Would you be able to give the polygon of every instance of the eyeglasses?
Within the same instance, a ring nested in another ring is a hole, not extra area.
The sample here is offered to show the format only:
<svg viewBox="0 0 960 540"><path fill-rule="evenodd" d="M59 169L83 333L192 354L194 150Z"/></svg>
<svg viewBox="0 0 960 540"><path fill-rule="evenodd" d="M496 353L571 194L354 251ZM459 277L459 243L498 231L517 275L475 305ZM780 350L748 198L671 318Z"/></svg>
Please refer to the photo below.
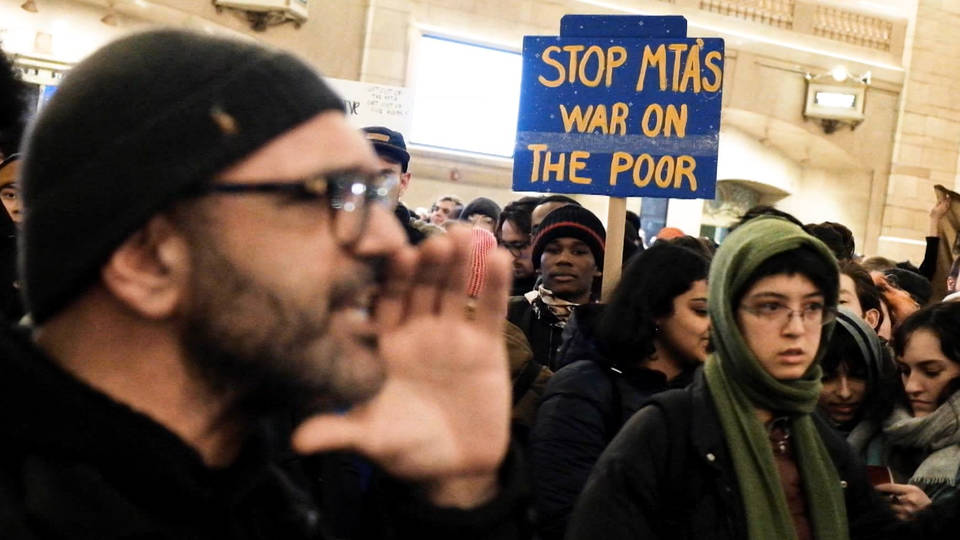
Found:
<svg viewBox="0 0 960 540"><path fill-rule="evenodd" d="M527 241L513 242L501 242L500 246L508 250L511 255L515 257L519 257L522 255L522 251L530 246L530 242L528 239Z"/></svg>
<svg viewBox="0 0 960 540"><path fill-rule="evenodd" d="M823 303L816 302L807 304L796 311L779 302L763 302L755 305L741 305L741 309L748 312L769 323L782 327L788 324L794 315L798 315L805 327L812 328L828 324L836 319L836 309L826 307Z"/></svg>
<svg viewBox="0 0 960 540"><path fill-rule="evenodd" d="M314 201L325 201L331 212L334 236L341 246L348 247L355 245L362 235L366 228L372 203L394 204L399 184L399 176L394 173L365 174L354 171L320 173L294 181L268 181L253 183L213 183L203 186L196 195L221 194L278 194L287 196L294 200L309 202Z"/></svg>

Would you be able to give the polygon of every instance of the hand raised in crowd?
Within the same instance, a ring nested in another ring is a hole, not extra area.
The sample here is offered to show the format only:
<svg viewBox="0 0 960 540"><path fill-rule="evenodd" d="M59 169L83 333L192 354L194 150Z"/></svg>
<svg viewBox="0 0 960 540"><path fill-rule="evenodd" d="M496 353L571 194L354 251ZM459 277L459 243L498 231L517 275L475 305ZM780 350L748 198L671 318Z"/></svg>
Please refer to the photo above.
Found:
<svg viewBox="0 0 960 540"><path fill-rule="evenodd" d="M950 208L951 202L950 197L946 197L936 202L929 212L930 222L928 233L928 236L938 236L939 232L939 222L942 217L946 215Z"/></svg>
<svg viewBox="0 0 960 540"><path fill-rule="evenodd" d="M883 295L887 302L892 312L894 322L898 324L920 308L919 304L911 297L909 293L894 285L886 278L882 272L875 271L870 273L875 284Z"/></svg>
<svg viewBox="0 0 960 540"><path fill-rule="evenodd" d="M387 373L383 387L372 400L342 415L325 414L312 417L299 426L293 437L294 447L303 454L344 448L366 455L394 476L423 484L433 504L466 507L478 505L496 494L496 472L505 455L508 443L510 389L505 346L502 332L509 282L510 255L498 250L490 254L486 266L485 284L468 316L466 295L470 252L470 231L454 228L446 235L430 238L417 249L405 248L393 258L374 314L379 331L379 351Z"/></svg>
<svg viewBox="0 0 960 540"><path fill-rule="evenodd" d="M910 518L915 514L930 505L932 502L925 492L915 485L906 484L887 483L877 485L875 489L884 494L889 498L892 509L899 519L905 520Z"/></svg>

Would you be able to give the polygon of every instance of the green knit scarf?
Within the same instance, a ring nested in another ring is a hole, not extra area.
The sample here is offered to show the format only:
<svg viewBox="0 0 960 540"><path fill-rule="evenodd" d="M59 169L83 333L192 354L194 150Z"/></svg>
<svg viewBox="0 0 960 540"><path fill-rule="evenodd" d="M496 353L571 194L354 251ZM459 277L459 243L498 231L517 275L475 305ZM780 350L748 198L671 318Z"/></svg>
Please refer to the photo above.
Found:
<svg viewBox="0 0 960 540"><path fill-rule="evenodd" d="M817 360L800 380L776 380L762 368L744 340L736 321L736 306L732 305L734 295L764 261L780 253L807 245L822 256L824 265L836 268L835 258L825 245L784 219L762 216L744 224L726 239L713 260L709 277L709 310L712 320L715 351L708 359L705 368L706 381L718 412L728 449L731 453L745 511L750 540L795 539L796 533L780 480L767 432L754 411L760 408L791 417L791 439L801 477L814 537L819 540L848 539L848 528L843 491L838 474L810 416L817 403L821 387L821 370L819 362L832 331L832 323L823 328ZM837 301L828 298L828 305Z"/></svg>

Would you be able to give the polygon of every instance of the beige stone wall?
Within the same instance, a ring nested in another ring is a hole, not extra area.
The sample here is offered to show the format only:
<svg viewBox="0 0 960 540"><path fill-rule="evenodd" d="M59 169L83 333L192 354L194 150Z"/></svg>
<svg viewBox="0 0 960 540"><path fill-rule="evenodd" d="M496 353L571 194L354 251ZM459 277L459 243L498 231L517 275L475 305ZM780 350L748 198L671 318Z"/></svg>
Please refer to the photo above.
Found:
<svg viewBox="0 0 960 540"><path fill-rule="evenodd" d="M895 147L890 170L887 200L882 219L882 237L878 252L887 256L908 252L922 255L922 246L900 243L897 238L921 240L928 229L928 212L934 201L933 185L941 184L951 189L958 188L958 150L960 146L960 102L957 98L957 90L960 86L960 35L957 31L960 20L960 1L919 0L916 29L909 52L909 65L900 108L900 121L895 133Z"/></svg>
<svg viewBox="0 0 960 540"><path fill-rule="evenodd" d="M869 225L871 216L878 222L883 206L884 186L876 187L875 175L884 183L889 173L893 129L896 123L898 91L897 84L887 84L885 89L870 89L867 101L867 121L855 131L841 130L828 136L813 122L804 121L802 114L804 98L803 70L824 72L833 66L830 59L821 59L821 65L794 65L785 70L781 60L761 53L736 50L729 42L724 97L724 108L737 109L793 125L806 132L806 137L820 139L846 156L842 169L821 169L815 145L811 144L808 160L797 167L811 169L798 177L794 194L783 203L803 221L836 221L848 224L854 232L861 250L874 251L880 229ZM582 3L541 0L525 0L513 2L486 2L466 0L376 0L371 2L372 42L365 52L362 76L366 81L386 84L407 85L415 65L417 39L420 32L440 33L468 40L518 48L524 34L556 34L561 15L572 12L596 12L596 8ZM461 170L460 181L454 185L446 180L449 169L459 167L455 160L434 159L425 166L415 153L411 168L423 186L439 191L412 190L408 198L413 205L426 205L438 191L471 192L487 190L494 198L509 197L510 173L509 168L476 166ZM590 201L602 217L607 213L604 204ZM763 171L756 171L749 179L763 182ZM699 233L693 223L690 233Z"/></svg>
<svg viewBox="0 0 960 540"><path fill-rule="evenodd" d="M229 10L218 11L210 0L149 0L145 3L139 3L134 0L114 0L113 4L122 13L166 25L202 28L206 25L239 33L278 47L297 52L328 76L354 80L359 80L366 28L367 0L314 0L309 3L309 20L299 28L286 24L269 28L264 32L254 32L243 17ZM98 3L91 0L85 0L84 3Z"/></svg>
<svg viewBox="0 0 960 540"><path fill-rule="evenodd" d="M897 68L901 43L887 52L836 42L814 33L809 18L818 0L799 0L793 30L787 31L748 17L723 16L700 9L702 1L616 0L612 2L654 14L681 13L691 20L691 34L716 35L705 28L734 27L758 40L728 37L724 93L724 111L740 113L741 123L724 120L724 126L741 130L782 159L792 160L799 172L791 196L778 202L804 221L838 220L851 226L863 251L901 258L917 258L918 246L878 238L921 239L926 228L926 213L933 200L931 185L939 183L955 188L960 137L960 107L951 100L950 89L960 87L957 28L960 8L956 0L920 0L915 34L907 40L908 73ZM526 34L556 34L561 16L568 13L611 13L615 11L573 0L311 0L309 21L298 29L286 24L258 34L231 12L218 13L209 1L181 0L149 0L147 13L133 0L115 0L117 11L160 23L240 33L297 52L329 76L408 87L416 63L418 37L425 32L517 49ZM512 198L510 162L463 158L414 149L412 167L416 181L407 198L411 205L428 205L437 193L458 192L465 198L484 192L503 203ZM867 120L854 131L843 129L826 136L817 124L802 119L803 71L826 72L842 58L860 58L869 65L843 60L855 73L873 69L874 84L867 93ZM763 124L791 127L788 139L783 130L765 133ZM589 199L589 204L604 216L603 203ZM749 179L763 182L764 171L759 168ZM893 34L902 35L906 24L897 23ZM104 6L94 0L78 0L79 4ZM835 51L832 57L814 51ZM453 169L459 180L450 182Z"/></svg>

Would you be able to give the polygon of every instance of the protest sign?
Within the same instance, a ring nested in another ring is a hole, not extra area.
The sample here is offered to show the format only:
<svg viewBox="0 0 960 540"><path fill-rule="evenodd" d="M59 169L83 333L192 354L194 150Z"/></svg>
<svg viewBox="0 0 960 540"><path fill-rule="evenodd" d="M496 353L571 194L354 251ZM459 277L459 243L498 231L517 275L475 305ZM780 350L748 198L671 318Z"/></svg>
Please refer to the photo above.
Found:
<svg viewBox="0 0 960 540"><path fill-rule="evenodd" d="M528 36L524 38L522 86L514 160L513 190L524 191L594 194L615 197L714 198L721 105L724 44L720 38L686 38L686 21L681 17L601 16L567 16L561 21L561 36Z"/></svg>
<svg viewBox="0 0 960 540"><path fill-rule="evenodd" d="M352 126L359 128L370 126L384 126L405 134L409 134L411 125L412 95L406 88L339 79L327 78L328 84L342 97L348 121Z"/></svg>
<svg viewBox="0 0 960 540"><path fill-rule="evenodd" d="M679 16L653 17L637 16L569 15L562 17L560 36L528 36L524 38L520 109L514 157L513 190L605 195L609 198L602 298L607 302L620 276L626 197L639 196L657 198L713 198L715 193L725 44L719 38L686 38L687 20Z"/></svg>

